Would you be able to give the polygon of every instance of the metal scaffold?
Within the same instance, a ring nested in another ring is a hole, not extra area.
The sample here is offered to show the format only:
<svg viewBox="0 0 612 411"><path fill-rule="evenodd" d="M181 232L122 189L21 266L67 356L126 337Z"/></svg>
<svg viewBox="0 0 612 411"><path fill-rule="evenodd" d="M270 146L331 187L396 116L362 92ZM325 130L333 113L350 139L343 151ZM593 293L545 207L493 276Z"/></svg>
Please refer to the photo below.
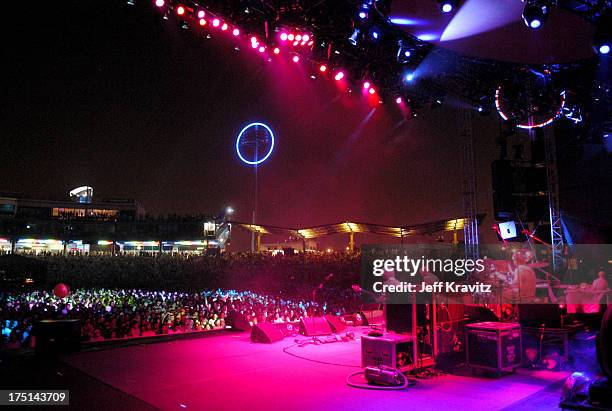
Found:
<svg viewBox="0 0 612 411"><path fill-rule="evenodd" d="M559 190L557 170L556 149L554 131L554 127L547 127L543 129L544 139L547 176L549 213L551 236L552 262L554 272L558 273L562 266L563 236L562 231L561 216L559 198Z"/></svg>
<svg viewBox="0 0 612 411"><path fill-rule="evenodd" d="M463 211L465 220L463 228L466 258L478 259L479 253L478 220L477 217L477 200L476 179L474 157L473 126L473 110L466 108L459 108L459 118L460 136L462 143L463 159L462 157L463 177L462 183L463 195Z"/></svg>

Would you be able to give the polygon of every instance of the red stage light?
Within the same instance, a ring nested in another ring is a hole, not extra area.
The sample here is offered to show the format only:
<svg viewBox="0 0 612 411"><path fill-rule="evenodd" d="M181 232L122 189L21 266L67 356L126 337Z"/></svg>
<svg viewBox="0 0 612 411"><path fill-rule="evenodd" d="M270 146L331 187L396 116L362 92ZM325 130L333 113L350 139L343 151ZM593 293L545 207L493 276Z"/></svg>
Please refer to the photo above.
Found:
<svg viewBox="0 0 612 411"><path fill-rule="evenodd" d="M199 21L200 26L205 26L207 22L206 21L204 18L201 18Z"/></svg>
<svg viewBox="0 0 612 411"><path fill-rule="evenodd" d="M280 53L280 49L277 47L273 49L273 53L278 55Z"/></svg>
<svg viewBox="0 0 612 411"><path fill-rule="evenodd" d="M232 33L234 36L238 36L240 33L239 29L238 28L234 28L232 32Z"/></svg>
<svg viewBox="0 0 612 411"><path fill-rule="evenodd" d="M309 41L310 37L310 36L306 34L302 36L302 40L306 42Z"/></svg>
<svg viewBox="0 0 612 411"><path fill-rule="evenodd" d="M213 19L212 23L214 27L218 27L220 24L220 20L218 18L214 18L216 19Z"/></svg>
<svg viewBox="0 0 612 411"><path fill-rule="evenodd" d="M265 47L264 46L260 46L258 50L261 54L262 53L265 51Z"/></svg>
<svg viewBox="0 0 612 411"><path fill-rule="evenodd" d="M205 12L204 10L200 10L197 15L199 19L200 18L201 19L205 17Z"/></svg>
<svg viewBox="0 0 612 411"><path fill-rule="evenodd" d="M326 72L327 70L327 66L323 64L323 65L320 66L319 69L320 72Z"/></svg>
<svg viewBox="0 0 612 411"><path fill-rule="evenodd" d="M369 92L370 94L374 94L375 92L375 90L372 86L370 89L369 87Z"/></svg>
<svg viewBox="0 0 612 411"><path fill-rule="evenodd" d="M177 16L178 15L184 15L185 13L185 8L182 6L178 6L176 9Z"/></svg>
<svg viewBox="0 0 612 411"><path fill-rule="evenodd" d="M401 97L397 97L396 99L396 103L399 104L403 103L402 102L402 98Z"/></svg>
<svg viewBox="0 0 612 411"><path fill-rule="evenodd" d="M221 30L226 31L228 29L228 25L225 23L221 26Z"/></svg>
<svg viewBox="0 0 612 411"><path fill-rule="evenodd" d="M363 88L365 89L369 89L371 85L368 81L365 81L363 84Z"/></svg>
<svg viewBox="0 0 612 411"><path fill-rule="evenodd" d="M299 42L302 40L302 36L299 34L295 36L295 40Z"/></svg>
<svg viewBox="0 0 612 411"><path fill-rule="evenodd" d="M155 3L156 6L161 8L162 7L165 5L165 1L163 0L156 0Z"/></svg>
<svg viewBox="0 0 612 411"><path fill-rule="evenodd" d="M256 43L258 41L256 37L254 36L253 35L250 39L251 43Z"/></svg>
<svg viewBox="0 0 612 411"><path fill-rule="evenodd" d="M284 33L281 33L280 37L281 41L285 41L289 38L288 37L287 33L283 32Z"/></svg>
<svg viewBox="0 0 612 411"><path fill-rule="evenodd" d="M257 42L252 42L251 45L252 48L256 49L259 45L259 43Z"/></svg>
<svg viewBox="0 0 612 411"><path fill-rule="evenodd" d="M340 71L334 76L336 77L334 77L336 81L342 80L344 77L344 73L341 71Z"/></svg>
<svg viewBox="0 0 612 411"><path fill-rule="evenodd" d="M313 41L311 40L312 41L308 42L308 45L311 46L313 45Z"/></svg>
<svg viewBox="0 0 612 411"><path fill-rule="evenodd" d="M293 62L297 63L297 61L298 63L300 59L299 56L295 55L297 56L295 56L292 58Z"/></svg>
<svg viewBox="0 0 612 411"><path fill-rule="evenodd" d="M287 39L290 41L294 41L295 36L292 34L288 34Z"/></svg>
<svg viewBox="0 0 612 411"><path fill-rule="evenodd" d="M296 46L300 43L298 41L294 41L293 46Z"/></svg>

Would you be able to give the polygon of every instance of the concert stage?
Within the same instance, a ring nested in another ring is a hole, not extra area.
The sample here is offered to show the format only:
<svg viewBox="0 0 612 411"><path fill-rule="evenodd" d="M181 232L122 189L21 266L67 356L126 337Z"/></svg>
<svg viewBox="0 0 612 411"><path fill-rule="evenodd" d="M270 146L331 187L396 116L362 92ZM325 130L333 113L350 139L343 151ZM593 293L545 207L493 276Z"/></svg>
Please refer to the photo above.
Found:
<svg viewBox="0 0 612 411"><path fill-rule="evenodd" d="M558 409L561 386L568 372L537 371L518 369L515 374L494 378L472 375L468 368L460 368L455 375L445 374L429 379L418 379L417 385L400 391L378 391L352 388L346 385L346 376L360 369L360 338L368 329L355 329L356 340L318 345L294 346L294 339L290 338L271 344L252 344L247 333L224 332L205 337L75 353L64 358L65 362L103 382L154 407L166 410L181 409L203 410L290 409L395 410L402 409L441 410ZM293 346L285 351L303 358L290 355L282 350Z"/></svg>

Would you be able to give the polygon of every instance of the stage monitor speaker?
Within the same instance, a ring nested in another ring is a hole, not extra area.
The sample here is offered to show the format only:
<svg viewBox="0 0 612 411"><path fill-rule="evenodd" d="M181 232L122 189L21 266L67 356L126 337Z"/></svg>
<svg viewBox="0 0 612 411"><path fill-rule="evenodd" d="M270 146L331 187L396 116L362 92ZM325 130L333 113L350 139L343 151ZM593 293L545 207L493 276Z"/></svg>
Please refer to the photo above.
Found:
<svg viewBox="0 0 612 411"><path fill-rule="evenodd" d="M251 334L251 341L258 343L272 343L280 341L284 338L284 334L275 324L269 323L264 323L260 324L257 324L252 327Z"/></svg>
<svg viewBox="0 0 612 411"><path fill-rule="evenodd" d="M362 318L363 322L362 324L368 326L376 326L384 324L384 310L363 310L360 314Z"/></svg>
<svg viewBox="0 0 612 411"><path fill-rule="evenodd" d="M331 315L327 315L323 317L326 319L334 333L339 333L345 330L346 329L346 325L343 318L341 317Z"/></svg>
<svg viewBox="0 0 612 411"><path fill-rule="evenodd" d="M231 327L234 331L247 331L251 330L251 326L249 322L246 317L242 314L235 310L231 310L228 314L225 320L226 325Z"/></svg>
<svg viewBox="0 0 612 411"><path fill-rule="evenodd" d="M43 320L35 323L34 333L36 337L36 342L35 346L37 354L56 354L65 352L76 351L80 349L81 335L81 327L80 320Z"/></svg>
<svg viewBox="0 0 612 411"><path fill-rule="evenodd" d="M332 330L328 321L323 317L311 317L309 318L302 318L300 322L300 331L303 335L310 336L332 335Z"/></svg>

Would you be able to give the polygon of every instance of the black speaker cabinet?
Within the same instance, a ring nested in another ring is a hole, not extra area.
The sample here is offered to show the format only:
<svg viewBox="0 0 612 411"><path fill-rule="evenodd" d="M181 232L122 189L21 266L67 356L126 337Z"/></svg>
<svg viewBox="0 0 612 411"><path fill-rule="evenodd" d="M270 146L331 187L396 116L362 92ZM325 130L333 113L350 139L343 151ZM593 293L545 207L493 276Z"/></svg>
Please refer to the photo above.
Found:
<svg viewBox="0 0 612 411"><path fill-rule="evenodd" d="M267 323L263 323L254 325L251 331L251 341L258 343L271 343L279 341L283 339L284 335L282 331L275 324Z"/></svg>
<svg viewBox="0 0 612 411"><path fill-rule="evenodd" d="M467 361L468 366L474 369L482 369L496 372L499 376L500 372L514 371L517 367L521 365L522 358L521 341L521 332L520 325L515 323L486 322L472 324L466 325Z"/></svg>
<svg viewBox="0 0 612 411"><path fill-rule="evenodd" d="M35 345L36 353L46 355L51 354L55 354L79 350L81 342L81 327L80 320L42 320L35 324L34 332L36 339Z"/></svg>
<svg viewBox="0 0 612 411"><path fill-rule="evenodd" d="M332 334L332 330L328 321L323 317L312 317L308 318L302 318L300 322L300 331L303 335L310 336L317 336L330 335Z"/></svg>
<svg viewBox="0 0 612 411"><path fill-rule="evenodd" d="M231 310L228 314L225 320L226 325L231 327L234 331L248 331L252 328L246 317L242 314L235 310Z"/></svg>
<svg viewBox="0 0 612 411"><path fill-rule="evenodd" d="M346 329L346 325L344 321L344 318L336 316L331 315L327 315L323 317L326 319L334 333L338 333L343 331Z"/></svg>

